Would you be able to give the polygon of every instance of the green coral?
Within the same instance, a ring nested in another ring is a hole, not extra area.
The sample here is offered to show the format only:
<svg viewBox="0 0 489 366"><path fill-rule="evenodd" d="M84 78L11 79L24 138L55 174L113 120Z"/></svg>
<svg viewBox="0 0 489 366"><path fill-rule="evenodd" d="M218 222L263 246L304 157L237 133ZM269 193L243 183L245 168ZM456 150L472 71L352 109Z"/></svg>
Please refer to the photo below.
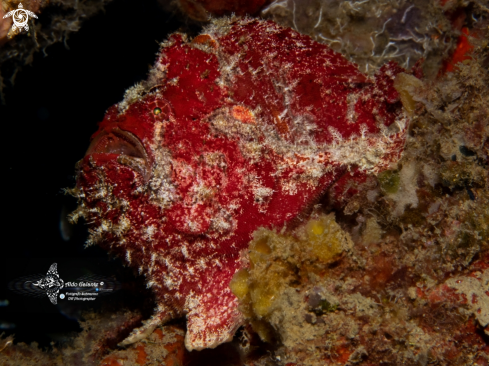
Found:
<svg viewBox="0 0 489 366"><path fill-rule="evenodd" d="M390 194L394 194L398 191L400 183L400 178L399 171L397 170L388 170L383 172L378 175L378 178L380 185L381 190L385 193Z"/></svg>

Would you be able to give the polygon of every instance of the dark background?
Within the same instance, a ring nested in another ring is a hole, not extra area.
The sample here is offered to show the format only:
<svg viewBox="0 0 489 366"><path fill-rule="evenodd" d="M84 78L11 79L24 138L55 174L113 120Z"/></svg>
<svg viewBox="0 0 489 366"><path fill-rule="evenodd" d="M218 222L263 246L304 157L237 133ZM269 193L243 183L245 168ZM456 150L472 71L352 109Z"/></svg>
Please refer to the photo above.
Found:
<svg viewBox="0 0 489 366"><path fill-rule="evenodd" d="M50 342L62 340L69 334L80 330L78 323L71 315L81 309L62 309L51 304L47 297L41 299L18 295L8 289L9 282L23 276L46 273L52 263L57 262L60 277L66 281L88 273L112 276L131 282L130 275L119 261L109 258L106 253L97 247L84 248L87 232L83 222L67 230L63 239L60 229L60 219L76 207L76 201L62 192L63 188L75 186L75 163L84 156L91 135L109 107L122 100L125 90L146 77L149 67L153 64L161 41L176 30L196 32L199 27L187 25L178 14L164 12L155 1L116 0L107 6L105 11L84 22L80 31L72 33L67 43L69 50L61 43L47 48L47 58L42 53L37 53L31 66L26 66L18 74L13 85L4 89L6 105L0 105L0 120L2 128L2 221L0 251L0 300L8 300L10 305L0 307L0 333L15 334L15 340L29 343L35 341L42 347L48 347ZM134 296L134 292L122 290L111 300ZM48 7L39 17L50 16ZM13 70L2 70L8 74Z"/></svg>

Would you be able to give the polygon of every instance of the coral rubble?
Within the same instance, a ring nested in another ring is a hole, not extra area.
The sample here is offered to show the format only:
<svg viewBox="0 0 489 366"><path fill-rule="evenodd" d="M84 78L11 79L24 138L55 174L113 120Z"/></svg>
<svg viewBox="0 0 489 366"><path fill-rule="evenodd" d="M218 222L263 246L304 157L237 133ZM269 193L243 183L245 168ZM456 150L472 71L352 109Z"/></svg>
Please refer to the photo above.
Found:
<svg viewBox="0 0 489 366"><path fill-rule="evenodd" d="M166 326L155 330L144 343L139 343L125 349L113 350L116 345L123 337L129 333L130 328L141 321L141 314L121 310L110 315L105 314L89 313L85 314L86 320L81 323L83 330L67 344L62 346L54 346L49 353L39 349L35 343L28 345L22 343L14 345L9 338L3 340L3 347L0 342L0 364L7 366L50 365L92 366L153 365L176 365L183 362L184 358L183 330L177 325Z"/></svg>
<svg viewBox="0 0 489 366"><path fill-rule="evenodd" d="M437 362L444 365L488 364L489 346L483 332L489 333L488 256L487 248L483 257L462 271L456 271L447 279L438 279L421 266L417 268L416 264L424 254L420 248L414 256L406 252L406 244L388 234L379 235L378 224L364 224L363 234L353 242L349 235L341 229L331 215L314 218L289 236L264 229L255 233L255 237L250 247L250 265L245 274L238 272L230 285L240 300L242 310L254 330L263 340L280 344L274 355L278 365L323 365L352 364L367 365L390 364L425 364ZM323 245L322 252L327 254L326 259L315 254L315 243L319 240ZM457 341L464 344L456 348Z"/></svg>

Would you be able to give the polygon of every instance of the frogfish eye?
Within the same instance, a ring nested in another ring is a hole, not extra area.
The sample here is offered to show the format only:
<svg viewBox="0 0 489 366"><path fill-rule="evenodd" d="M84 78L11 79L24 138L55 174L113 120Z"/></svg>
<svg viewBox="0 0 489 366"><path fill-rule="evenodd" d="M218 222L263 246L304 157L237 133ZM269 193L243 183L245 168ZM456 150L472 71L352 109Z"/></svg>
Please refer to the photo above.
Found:
<svg viewBox="0 0 489 366"><path fill-rule="evenodd" d="M158 115L162 112L160 108L159 107L155 107L157 108L154 108L153 113L156 115Z"/></svg>

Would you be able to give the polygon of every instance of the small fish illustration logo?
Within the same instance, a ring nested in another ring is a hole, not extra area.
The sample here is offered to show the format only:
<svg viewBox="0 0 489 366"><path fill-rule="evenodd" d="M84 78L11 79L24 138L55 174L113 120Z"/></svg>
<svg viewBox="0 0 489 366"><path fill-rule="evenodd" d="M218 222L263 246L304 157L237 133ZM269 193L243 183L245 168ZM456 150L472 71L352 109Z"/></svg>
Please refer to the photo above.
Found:
<svg viewBox="0 0 489 366"><path fill-rule="evenodd" d="M42 289L46 291L46 293L50 300L53 304L57 304L57 297L60 289L64 288L64 282L59 276L57 272L57 263L53 263L50 267L45 277L33 284L33 285Z"/></svg>
<svg viewBox="0 0 489 366"><path fill-rule="evenodd" d="M12 16L13 22L14 23L12 26L11 30L14 31L18 28L20 30L24 29L24 30L28 31L29 29L28 24L27 24L29 16L30 16L37 19L38 17L32 12L23 8L23 5L19 2L18 9L10 11L10 12L3 16L4 19L8 17Z"/></svg>

